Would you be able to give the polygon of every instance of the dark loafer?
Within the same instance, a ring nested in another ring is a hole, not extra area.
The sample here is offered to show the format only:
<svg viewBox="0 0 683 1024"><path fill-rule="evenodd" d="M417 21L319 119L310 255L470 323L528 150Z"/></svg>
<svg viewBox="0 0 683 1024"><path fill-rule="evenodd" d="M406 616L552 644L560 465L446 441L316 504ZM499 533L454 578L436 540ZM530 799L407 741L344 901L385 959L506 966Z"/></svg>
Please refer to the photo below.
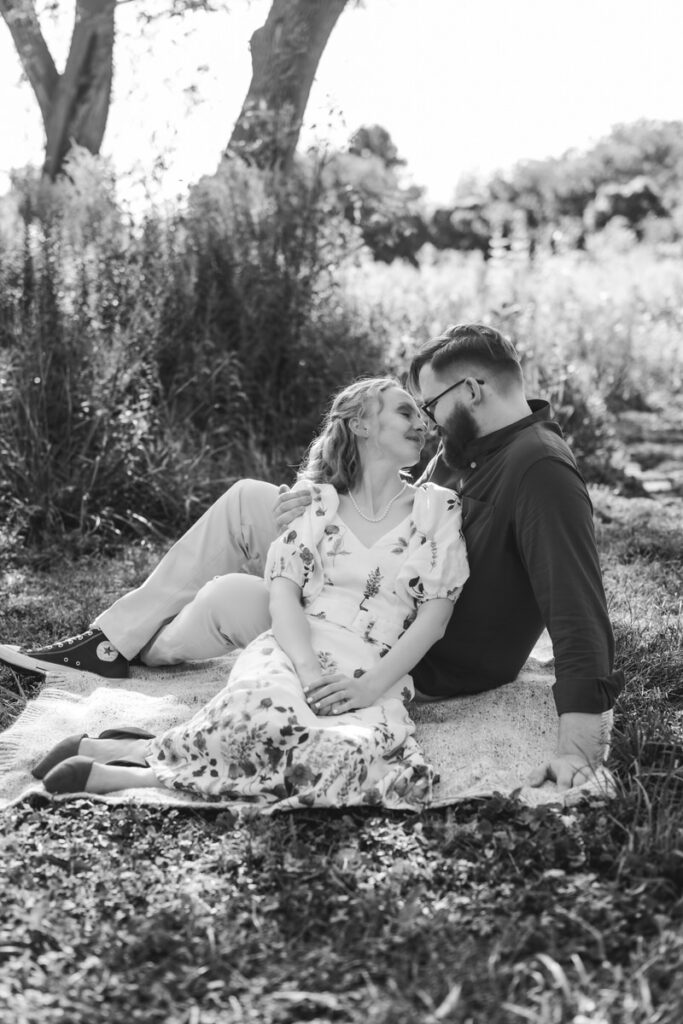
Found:
<svg viewBox="0 0 683 1024"><path fill-rule="evenodd" d="M88 734L77 734L66 738L56 745L32 770L32 775L37 779L43 779L49 771L61 762L68 758L71 758L77 755L80 744L82 740Z"/></svg>
<svg viewBox="0 0 683 1024"><path fill-rule="evenodd" d="M150 739L154 738L154 734L144 730L134 727L119 727L121 728L108 729L100 733L98 739Z"/></svg>
<svg viewBox="0 0 683 1024"><path fill-rule="evenodd" d="M94 763L94 759L82 756L72 756L63 761L47 773L43 781L47 791L53 794L84 793Z"/></svg>
<svg viewBox="0 0 683 1024"><path fill-rule="evenodd" d="M80 743L89 734L81 734L68 737L56 745L32 770L32 775L38 779L43 779L48 772L59 763L78 754ZM155 737L153 733L133 727L124 727L105 730L99 734L98 739L150 739Z"/></svg>

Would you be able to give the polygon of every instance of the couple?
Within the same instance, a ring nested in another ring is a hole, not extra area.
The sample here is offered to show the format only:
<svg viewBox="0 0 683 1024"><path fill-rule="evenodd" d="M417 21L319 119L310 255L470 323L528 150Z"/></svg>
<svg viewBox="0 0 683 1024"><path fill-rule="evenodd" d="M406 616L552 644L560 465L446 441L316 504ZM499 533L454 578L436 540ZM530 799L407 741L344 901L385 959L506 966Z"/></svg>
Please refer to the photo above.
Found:
<svg viewBox="0 0 683 1024"><path fill-rule="evenodd" d="M538 768L532 783L554 778L562 788L586 779L601 762L606 744L605 716L623 685L623 674L612 671L613 645L585 485L546 403L526 400L520 364L512 344L494 329L470 323L454 327L419 350L410 367L411 390L422 397L419 409L410 394L388 379L359 382L338 394L293 490L278 497L274 486L244 480L229 490L168 553L142 587L119 600L84 634L41 649L0 648L1 660L28 669L78 668L123 677L133 655L152 666L219 655L232 645L245 646L223 691L191 720L155 738L113 729L97 738L69 737L33 770L52 792L107 792L133 786L162 785L212 796L256 797L279 806L380 802L392 807L418 807L429 801L433 777L415 742L404 702L413 697L430 700L490 689L515 678L545 625L554 646L559 737L555 758ZM444 445L415 487L399 473L419 460L425 415L439 427ZM282 535L274 541L273 507Z"/></svg>

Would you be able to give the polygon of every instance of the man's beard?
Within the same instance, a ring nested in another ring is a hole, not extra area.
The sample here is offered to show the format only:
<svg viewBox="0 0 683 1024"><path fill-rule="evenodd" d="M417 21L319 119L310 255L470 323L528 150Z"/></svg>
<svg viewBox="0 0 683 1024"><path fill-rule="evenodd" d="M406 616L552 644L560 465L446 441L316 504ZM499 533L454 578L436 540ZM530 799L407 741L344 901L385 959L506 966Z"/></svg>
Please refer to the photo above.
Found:
<svg viewBox="0 0 683 1024"><path fill-rule="evenodd" d="M466 449L478 436L478 427L472 414L468 409L455 407L441 428L443 447L443 452L446 463L454 469L465 469L469 464L469 459L466 455Z"/></svg>

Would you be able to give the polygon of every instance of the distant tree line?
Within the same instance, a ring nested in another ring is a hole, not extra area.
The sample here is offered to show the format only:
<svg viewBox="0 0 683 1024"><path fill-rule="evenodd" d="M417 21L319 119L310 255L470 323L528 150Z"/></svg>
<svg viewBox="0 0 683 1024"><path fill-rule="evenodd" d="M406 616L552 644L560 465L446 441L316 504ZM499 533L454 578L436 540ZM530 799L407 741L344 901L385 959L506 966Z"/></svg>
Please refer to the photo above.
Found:
<svg viewBox="0 0 683 1024"><path fill-rule="evenodd" d="M532 254L539 241L551 248L584 247L588 235L601 230L616 217L640 241L653 221L658 221L659 236L677 240L683 235L683 122L642 121L614 126L611 133L585 152L572 150L559 157L520 161L507 173L496 173L486 180L463 180L454 187L454 200L446 206L428 207L422 187L402 187L400 170L406 162L401 159L388 131L379 125L365 126L354 133L345 152L333 154L328 166L329 184L335 189L347 217L360 227L364 240L378 260L389 262L400 257L416 264L419 252L427 242L441 250L479 251L488 259L496 244L510 244L515 235L525 239Z"/></svg>

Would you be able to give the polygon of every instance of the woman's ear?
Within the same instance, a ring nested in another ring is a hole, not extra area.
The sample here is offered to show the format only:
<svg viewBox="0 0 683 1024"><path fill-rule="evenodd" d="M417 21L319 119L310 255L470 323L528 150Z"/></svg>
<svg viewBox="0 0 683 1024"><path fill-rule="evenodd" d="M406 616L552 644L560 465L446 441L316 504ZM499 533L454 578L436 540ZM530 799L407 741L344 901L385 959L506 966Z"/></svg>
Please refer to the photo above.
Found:
<svg viewBox="0 0 683 1024"><path fill-rule="evenodd" d="M368 436L368 428L367 426L360 417L354 417L349 420L349 428L354 435L358 437L364 437Z"/></svg>

